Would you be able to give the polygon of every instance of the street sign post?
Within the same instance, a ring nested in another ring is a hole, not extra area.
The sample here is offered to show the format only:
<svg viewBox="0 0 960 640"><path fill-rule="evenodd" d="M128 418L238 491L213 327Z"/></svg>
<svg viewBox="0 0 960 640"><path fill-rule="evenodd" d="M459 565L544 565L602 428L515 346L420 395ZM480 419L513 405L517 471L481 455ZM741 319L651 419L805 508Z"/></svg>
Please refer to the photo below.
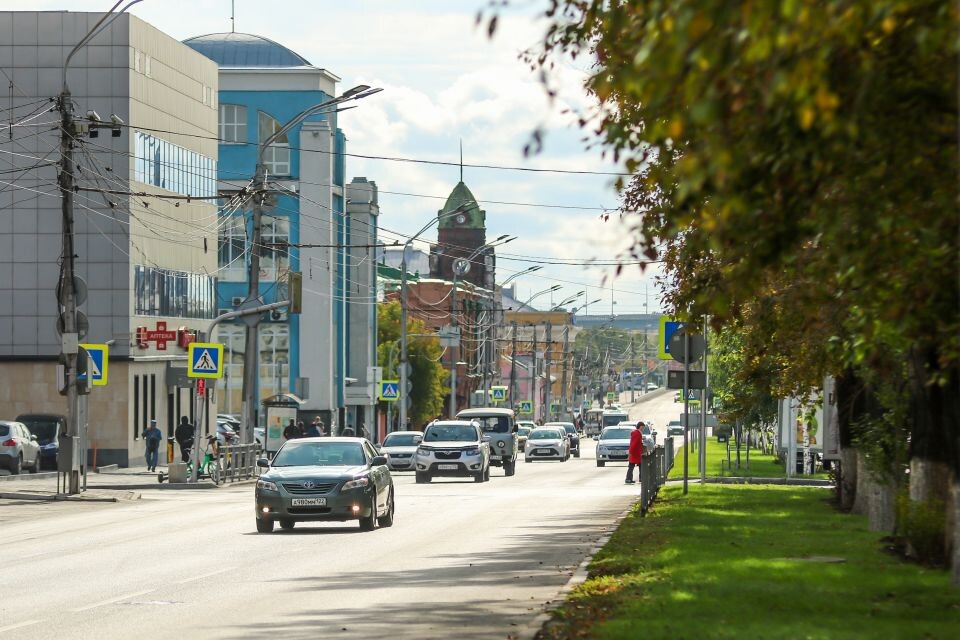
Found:
<svg viewBox="0 0 960 640"><path fill-rule="evenodd" d="M396 402L400 396L400 384L399 380L382 380L379 384L379 398L381 401L392 402Z"/></svg>
<svg viewBox="0 0 960 640"><path fill-rule="evenodd" d="M560 413L561 407L560 403L555 402L550 404L550 413L555 415Z"/></svg>
<svg viewBox="0 0 960 640"><path fill-rule="evenodd" d="M88 372L90 383L94 386L106 386L108 383L108 364L109 346L105 344L80 344L86 350L89 357L89 365Z"/></svg>
<svg viewBox="0 0 960 640"><path fill-rule="evenodd" d="M191 343L188 348L188 377L195 378L220 379L223 374L223 345L218 343Z"/></svg>
<svg viewBox="0 0 960 640"><path fill-rule="evenodd" d="M522 400L519 404L519 413L525 415L529 415L533 413L533 405L532 401L528 400Z"/></svg>

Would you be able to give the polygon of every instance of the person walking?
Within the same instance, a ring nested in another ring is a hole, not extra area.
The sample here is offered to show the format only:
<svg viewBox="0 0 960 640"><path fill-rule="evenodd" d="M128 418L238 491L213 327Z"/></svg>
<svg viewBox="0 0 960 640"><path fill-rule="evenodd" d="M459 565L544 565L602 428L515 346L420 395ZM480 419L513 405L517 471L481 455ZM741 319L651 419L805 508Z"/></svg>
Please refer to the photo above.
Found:
<svg viewBox="0 0 960 640"><path fill-rule="evenodd" d="M149 471L155 471L158 463L158 459L160 444L164 436L157 426L156 420L152 419L147 429L143 432L142 436L144 439L146 447L145 459Z"/></svg>
<svg viewBox="0 0 960 640"><path fill-rule="evenodd" d="M634 484L633 473L635 467L639 469L642 462L643 450L643 438L642 427L644 423L642 421L638 421L633 432L630 435L630 441L628 451L628 464L625 482L627 484Z"/></svg>
<svg viewBox="0 0 960 640"><path fill-rule="evenodd" d="M186 416L182 416L180 422L175 431L174 437L180 448L181 454L181 459L184 463L189 462L189 457L190 451L194 443L194 426L190 424Z"/></svg>
<svg viewBox="0 0 960 640"><path fill-rule="evenodd" d="M290 419L288 425L284 428L283 432L283 436L286 440L290 440L298 438L302 435L297 425L293 419Z"/></svg>
<svg viewBox="0 0 960 640"><path fill-rule="evenodd" d="M308 428L307 426L305 433L305 437L321 437L322 433L319 427L319 418L315 418Z"/></svg>

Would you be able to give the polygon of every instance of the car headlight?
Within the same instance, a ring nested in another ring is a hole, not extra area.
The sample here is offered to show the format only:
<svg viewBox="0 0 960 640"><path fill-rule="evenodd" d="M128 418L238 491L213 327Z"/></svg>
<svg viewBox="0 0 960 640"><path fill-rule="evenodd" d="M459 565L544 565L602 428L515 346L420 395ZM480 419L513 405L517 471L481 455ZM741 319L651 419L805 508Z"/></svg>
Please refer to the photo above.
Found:
<svg viewBox="0 0 960 640"><path fill-rule="evenodd" d="M501 448L505 447L506 445L505 441L502 440L498 440L496 443L497 446Z"/></svg>
<svg viewBox="0 0 960 640"><path fill-rule="evenodd" d="M271 491L278 491L278 488L275 482L261 479L257 481L256 488Z"/></svg>
<svg viewBox="0 0 960 640"><path fill-rule="evenodd" d="M480 455L480 451L478 447L477 448L473 448L467 449L464 450L464 454L471 457L478 456Z"/></svg>
<svg viewBox="0 0 960 640"><path fill-rule="evenodd" d="M342 490L344 491L359 488L363 488L369 486L369 479L366 477L362 477L347 482L343 485Z"/></svg>
<svg viewBox="0 0 960 640"><path fill-rule="evenodd" d="M418 448L416 452L416 455L422 457L428 457L431 455L431 451L427 449Z"/></svg>

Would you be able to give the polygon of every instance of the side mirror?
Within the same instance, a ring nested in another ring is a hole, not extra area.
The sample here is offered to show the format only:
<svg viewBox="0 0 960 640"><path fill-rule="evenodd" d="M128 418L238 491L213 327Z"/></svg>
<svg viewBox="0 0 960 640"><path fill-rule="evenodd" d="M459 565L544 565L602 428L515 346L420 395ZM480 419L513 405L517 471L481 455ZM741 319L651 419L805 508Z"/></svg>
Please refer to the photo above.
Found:
<svg viewBox="0 0 960 640"><path fill-rule="evenodd" d="M262 468L268 468L270 467L270 463L268 459L266 458L261 458L257 460L257 467Z"/></svg>
<svg viewBox="0 0 960 640"><path fill-rule="evenodd" d="M375 467L387 465L388 461L386 456L379 455L374 457L371 462L371 466Z"/></svg>
<svg viewBox="0 0 960 640"><path fill-rule="evenodd" d="M30 439L32 442L36 442L38 440L36 435L32 434L31 433Z"/></svg>

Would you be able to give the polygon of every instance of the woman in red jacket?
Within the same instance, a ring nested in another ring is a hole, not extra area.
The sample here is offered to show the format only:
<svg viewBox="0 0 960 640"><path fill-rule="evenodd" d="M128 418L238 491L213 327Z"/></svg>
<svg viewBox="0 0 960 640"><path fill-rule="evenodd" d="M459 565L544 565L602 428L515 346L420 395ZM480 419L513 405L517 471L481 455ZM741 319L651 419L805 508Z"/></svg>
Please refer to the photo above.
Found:
<svg viewBox="0 0 960 640"><path fill-rule="evenodd" d="M633 473L635 467L639 468L641 464L643 453L643 434L641 430L643 422L639 420L634 430L631 434L628 452L628 465L625 484L634 484Z"/></svg>

